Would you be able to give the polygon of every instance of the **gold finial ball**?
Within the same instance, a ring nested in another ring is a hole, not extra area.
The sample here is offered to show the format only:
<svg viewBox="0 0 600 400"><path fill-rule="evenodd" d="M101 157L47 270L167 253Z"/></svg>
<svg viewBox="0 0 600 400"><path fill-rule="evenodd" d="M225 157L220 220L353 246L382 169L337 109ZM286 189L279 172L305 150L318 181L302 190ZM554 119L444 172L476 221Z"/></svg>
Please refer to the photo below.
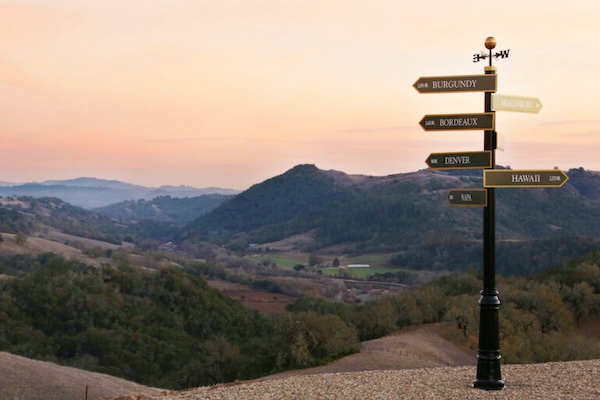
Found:
<svg viewBox="0 0 600 400"><path fill-rule="evenodd" d="M485 47L490 50L495 48L497 43L495 38L493 37L487 37L485 41Z"/></svg>

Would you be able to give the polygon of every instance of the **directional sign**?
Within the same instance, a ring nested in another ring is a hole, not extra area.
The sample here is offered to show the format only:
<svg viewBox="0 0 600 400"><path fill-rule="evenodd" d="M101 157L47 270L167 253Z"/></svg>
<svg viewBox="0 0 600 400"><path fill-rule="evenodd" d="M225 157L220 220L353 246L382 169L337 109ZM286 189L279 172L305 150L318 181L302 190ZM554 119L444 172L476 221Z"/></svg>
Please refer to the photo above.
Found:
<svg viewBox="0 0 600 400"><path fill-rule="evenodd" d="M445 76L437 77L420 77L412 86L420 93L436 93L459 92L495 92L497 87L497 74L486 74L484 75Z"/></svg>
<svg viewBox="0 0 600 400"><path fill-rule="evenodd" d="M483 186L487 188L514 188L525 187L532 188L555 187L561 187L566 183L569 178L563 171L559 170L484 170L484 178Z"/></svg>
<svg viewBox="0 0 600 400"><path fill-rule="evenodd" d="M419 123L425 131L446 130L493 130L495 127L495 113L462 114L425 115Z"/></svg>
<svg viewBox="0 0 600 400"><path fill-rule="evenodd" d="M474 206L487 207L487 189L450 189L448 195L448 201L451 205L458 206Z"/></svg>
<svg viewBox="0 0 600 400"><path fill-rule="evenodd" d="M491 154L491 150L485 150L487 151L467 152L443 153L433 153L429 155L425 162L426 162L430 169L458 169L481 168L492 168Z"/></svg>
<svg viewBox="0 0 600 400"><path fill-rule="evenodd" d="M542 105L539 99L535 97L515 96L492 94L491 108L495 111L510 111L530 113L539 113L542 107Z"/></svg>

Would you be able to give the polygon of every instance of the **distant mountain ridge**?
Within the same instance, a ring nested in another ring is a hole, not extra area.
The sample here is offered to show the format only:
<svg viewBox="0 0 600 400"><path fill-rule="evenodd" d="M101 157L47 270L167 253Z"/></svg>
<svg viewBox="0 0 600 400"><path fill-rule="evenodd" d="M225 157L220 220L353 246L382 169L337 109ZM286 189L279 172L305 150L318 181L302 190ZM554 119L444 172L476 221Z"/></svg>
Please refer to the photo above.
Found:
<svg viewBox="0 0 600 400"><path fill-rule="evenodd" d="M201 215L212 210L220 204L235 195L209 194L199 196L175 198L169 195L156 197L150 200L143 199L126 201L112 204L104 207L95 208L91 211L117 220L124 219L131 221L136 221L145 220L166 223L171 223L180 226L186 225Z"/></svg>
<svg viewBox="0 0 600 400"><path fill-rule="evenodd" d="M196 188L188 186L162 186L158 188L146 187L113 180L107 180L95 178L83 177L67 180L50 180L39 183L7 184L0 186L0 196L29 196L37 198L44 197L55 197L74 205L89 209L98 208L125 201L136 200L149 200L162 196L170 196L175 198L194 197L210 194L234 195L240 192L236 190L212 187L208 188Z"/></svg>
<svg viewBox="0 0 600 400"><path fill-rule="evenodd" d="M379 177L347 174L337 171L323 171L312 165L298 165L285 173L255 185L199 217L185 228L185 235L211 241L237 251L244 251L251 243L271 247L271 243L297 235L309 235L313 240L297 250L311 252L342 244L357 254L384 252L398 254L390 261L395 265L406 268L467 269L481 265L482 207L457 207L447 204L448 189L466 187L482 188L482 171L462 170L447 172L425 170ZM533 271L542 266L556 265L567 257L577 256L600 246L600 177L598 173L579 168L568 170L569 180L563 188L513 189L496 190L496 230L499 266L505 272Z"/></svg>

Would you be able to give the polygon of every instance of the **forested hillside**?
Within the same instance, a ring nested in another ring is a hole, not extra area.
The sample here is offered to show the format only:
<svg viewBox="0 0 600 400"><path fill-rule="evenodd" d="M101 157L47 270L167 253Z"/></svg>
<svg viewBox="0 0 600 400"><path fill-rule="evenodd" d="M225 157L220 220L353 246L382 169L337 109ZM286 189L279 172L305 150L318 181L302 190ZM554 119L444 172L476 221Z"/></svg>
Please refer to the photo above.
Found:
<svg viewBox="0 0 600 400"><path fill-rule="evenodd" d="M370 245L394 247L408 240L413 242L424 232L431 230L477 237L481 219L481 208L451 207L446 200L447 189L457 187L482 187L482 174L473 172L453 173L426 171L382 177L365 177L354 179L342 173L333 174L329 171L323 171L312 165L300 165L281 175L254 186L191 223L187 229L224 242L241 233L258 242L274 240L312 228L319 228L319 247L347 241L360 242L366 247ZM568 172L570 179L563 189L509 189L497 190L497 227L499 234L506 238L517 239L563 235L600 236L600 225L595 223L600 215L600 175L580 169L573 169Z"/></svg>
<svg viewBox="0 0 600 400"><path fill-rule="evenodd" d="M144 220L182 225L188 224L200 216L211 211L223 202L234 195L208 194L202 196L178 198L174 198L170 196L162 196L156 197L150 200L143 199L137 200L131 200L113 204L92 210L100 214L114 219L121 220L139 221Z"/></svg>
<svg viewBox="0 0 600 400"><path fill-rule="evenodd" d="M155 248L161 243L171 241L177 234L179 228L175 222L163 221L157 221L153 219L128 219L120 217L112 218L108 216L72 205L57 198L8 197L0 199L0 232L15 233L45 237L49 230L55 230L73 236L103 241L119 245L126 241L137 245L142 249ZM167 199L165 209L169 210L169 206L174 202L185 204L177 210L184 210L187 203L198 204L193 200ZM181 216L190 211L172 211L170 215ZM205 204L203 200L199 202Z"/></svg>
<svg viewBox="0 0 600 400"><path fill-rule="evenodd" d="M206 265L190 264L185 269L169 268L150 272L125 264L117 268L107 267L95 268L48 253L24 263L8 259L0 260L0 271L15 273L15 266L22 266L13 278L0 280L0 350L24 356L122 377L154 387L183 388L251 378L290 368L315 365L357 351L358 339L355 328L337 317L308 314L273 320L246 309L238 302L223 295L220 291L208 288L206 279L197 275L212 270ZM12 264L12 268L4 268L4 264Z"/></svg>
<svg viewBox="0 0 600 400"><path fill-rule="evenodd" d="M311 231L315 239L311 248L298 248L302 251L315 251L342 243L354 243L353 252L358 254L372 252L395 252L399 254L390 262L400 268L466 270L481 264L482 210L477 207L454 207L449 205L446 196L451 187L482 187L482 170L444 172L424 171L380 177L350 176L340 172L320 170L313 165L300 165L281 175L256 185L197 219L185 229L182 240L208 240L242 252L251 243L269 243L296 234ZM570 178L564 188L534 189L497 189L496 233L500 249L498 253L500 270L507 273L530 272L559 263L570 257L577 257L597 247L600 232L600 175L579 168L568 171Z"/></svg>
<svg viewBox="0 0 600 400"><path fill-rule="evenodd" d="M481 170L443 172L425 171L381 177L350 175L335 171L323 171L312 165L300 165L283 174L256 185L236 196L210 195L182 199L165 196L153 199L123 202L91 212L54 198L3 198L0 209L0 232L44 235L46 229L55 229L68 234L119 244L129 242L144 250L157 249L161 244L173 242L178 249L205 257L196 250L208 242L239 252L246 252L251 244L267 244L298 234L309 235L311 239L308 245L298 245L296 251L319 252L342 243L351 254L388 253L387 266L417 270L449 270L462 271L481 268L482 210L477 207L452 207L446 199L449 187L482 187ZM568 171L570 178L564 187L557 189L497 189L496 225L498 272L506 274L527 275L584 254L598 247L600 232L600 175L580 168Z"/></svg>
<svg viewBox="0 0 600 400"><path fill-rule="evenodd" d="M321 173L314 165L301 165L292 169L285 174L275 177L253 186L221 205L211 212L201 216L187 227L188 231L200 234L215 241L228 241L233 235L246 232L251 240L266 241L273 240L316 227L329 210L333 203L344 203L358 195L353 189L337 186L332 178Z"/></svg>
<svg viewBox="0 0 600 400"><path fill-rule="evenodd" d="M13 271L16 275L0 280L0 350L70 366L122 377L151 386L177 389L257 377L284 370L318 365L357 351L359 341L377 338L405 327L429 323L445 323L449 339L464 346L474 346L478 328L477 300L482 278L471 273L450 275L424 286L363 304L347 304L303 296L290 305L288 314L266 317L246 309L239 303L208 287L205 278L198 275L215 273L218 267L191 262L182 269L172 268L150 271L128 266L94 268L50 254L44 254L26 264L28 271ZM577 326L600 320L600 254L596 251L584 259L557 270L550 270L531 279L521 278L500 279L498 285L502 302L500 316L502 356L506 362L521 363L596 358L600 357L599 337L578 335Z"/></svg>
<svg viewBox="0 0 600 400"><path fill-rule="evenodd" d="M108 218L72 205L56 198L12 197L0 198L0 232L31 234L41 234L48 229L55 229L68 234L120 244L128 234L124 226L117 224Z"/></svg>

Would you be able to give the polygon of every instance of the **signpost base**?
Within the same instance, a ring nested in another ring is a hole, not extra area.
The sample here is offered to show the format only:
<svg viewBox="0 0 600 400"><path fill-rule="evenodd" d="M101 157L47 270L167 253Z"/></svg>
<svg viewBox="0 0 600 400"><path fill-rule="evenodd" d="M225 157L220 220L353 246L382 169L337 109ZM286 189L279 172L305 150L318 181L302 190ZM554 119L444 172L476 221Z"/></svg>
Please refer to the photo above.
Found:
<svg viewBox="0 0 600 400"><path fill-rule="evenodd" d="M504 382L501 380L483 380L479 379L474 382L474 387L477 388L487 390L502 390L505 386Z"/></svg>
<svg viewBox="0 0 600 400"><path fill-rule="evenodd" d="M500 304L497 289L490 290L484 288L481 292L481 297L479 302L480 312L479 348L477 358L477 374L473 386L477 388L488 390L499 390L503 389L505 385L501 376L499 338L499 328L498 315Z"/></svg>

